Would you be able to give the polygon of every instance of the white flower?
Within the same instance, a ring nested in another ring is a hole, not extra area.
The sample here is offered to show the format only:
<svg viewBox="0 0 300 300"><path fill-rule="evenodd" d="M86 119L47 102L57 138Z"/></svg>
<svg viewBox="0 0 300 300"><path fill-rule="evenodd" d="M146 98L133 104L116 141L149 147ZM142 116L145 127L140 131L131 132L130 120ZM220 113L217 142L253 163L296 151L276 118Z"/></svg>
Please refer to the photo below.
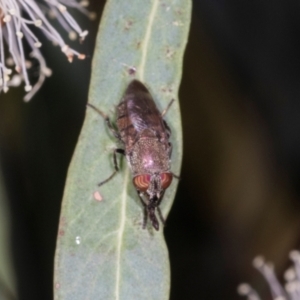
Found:
<svg viewBox="0 0 300 300"><path fill-rule="evenodd" d="M272 299L277 300L300 300L300 252L295 250L290 252L290 258L294 264L284 273L285 281L285 286L283 287L278 280L275 274L273 265L271 263L265 262L264 258L260 256L256 257L253 262L254 267L260 271L269 285L272 297ZM238 293L241 295L246 296L248 300L262 300L257 293L249 284L244 283L238 286Z"/></svg>
<svg viewBox="0 0 300 300"><path fill-rule="evenodd" d="M57 18L58 21L69 34L69 38L73 40L78 36L82 42L88 33L87 31L83 31L68 11L66 7L69 7L77 9L91 18L95 18L95 14L89 12L84 8L88 5L88 1L77 2L77 0L42 0L38 1L34 0L0 0L0 91L7 92L10 87L20 85L23 81L25 84L25 90L27 93L24 100L29 101L42 85L46 77L50 76L52 72L47 66L44 58L40 50L42 45L32 30L35 27L39 28L52 43L59 46L71 63L75 55L80 59L84 59L85 55L79 53L68 46L55 28L50 23L48 18ZM27 57L36 59L39 64L39 77L36 83L32 86L29 80L27 71L31 64ZM24 45L25 40L31 49L30 55L25 54Z"/></svg>

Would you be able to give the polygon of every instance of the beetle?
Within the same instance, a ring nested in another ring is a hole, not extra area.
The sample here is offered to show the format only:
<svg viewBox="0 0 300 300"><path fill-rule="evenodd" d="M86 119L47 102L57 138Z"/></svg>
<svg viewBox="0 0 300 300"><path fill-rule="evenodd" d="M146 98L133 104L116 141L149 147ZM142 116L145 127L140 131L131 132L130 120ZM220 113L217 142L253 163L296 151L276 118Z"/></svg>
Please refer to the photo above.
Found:
<svg viewBox="0 0 300 300"><path fill-rule="evenodd" d="M105 120L111 132L120 142L124 148L117 148L113 150L114 172L106 179L97 185L100 186L112 179L119 169L116 155L117 153L125 155L132 173L132 180L142 204L144 208L144 214L143 227L145 230L148 216L153 226L158 232L159 228L159 223L155 214L156 210L162 223L166 224L159 206L163 198L165 191L171 184L173 177L180 178L171 171L170 162L172 150L172 145L169 140L171 131L165 120L163 118L166 113L174 101L174 98L162 113L160 113L149 91L143 83L135 79L130 82L117 108L117 131L107 115L90 103L86 105L97 111Z"/></svg>

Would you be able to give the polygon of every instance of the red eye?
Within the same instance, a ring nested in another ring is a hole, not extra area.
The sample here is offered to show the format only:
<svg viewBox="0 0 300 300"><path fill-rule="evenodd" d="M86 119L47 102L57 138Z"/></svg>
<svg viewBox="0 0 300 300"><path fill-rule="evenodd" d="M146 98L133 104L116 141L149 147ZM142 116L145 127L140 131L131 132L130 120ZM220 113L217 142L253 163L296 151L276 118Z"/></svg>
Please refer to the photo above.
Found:
<svg viewBox="0 0 300 300"><path fill-rule="evenodd" d="M151 176L147 174L143 174L145 175L140 175L136 176L133 178L133 182L135 186L139 191L143 191L144 192L148 189L150 181Z"/></svg>
<svg viewBox="0 0 300 300"><path fill-rule="evenodd" d="M172 181L173 175L170 173L163 173L159 176L161 176L161 184L163 189L167 189L171 183Z"/></svg>

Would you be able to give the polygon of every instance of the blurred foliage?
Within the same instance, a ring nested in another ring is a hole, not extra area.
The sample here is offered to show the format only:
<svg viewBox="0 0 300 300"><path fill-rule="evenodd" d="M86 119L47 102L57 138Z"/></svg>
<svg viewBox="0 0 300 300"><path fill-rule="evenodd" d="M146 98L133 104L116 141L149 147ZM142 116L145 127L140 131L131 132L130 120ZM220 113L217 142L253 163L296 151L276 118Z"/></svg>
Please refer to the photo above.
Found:
<svg viewBox="0 0 300 300"><path fill-rule="evenodd" d="M15 278L14 269L12 263L12 258L10 254L11 250L10 237L11 232L10 227L11 224L10 215L7 205L6 191L5 191L1 172L0 175L0 208L1 206L0 215L0 268L0 299L6 299L11 300L16 299L16 293Z"/></svg>
<svg viewBox="0 0 300 300"><path fill-rule="evenodd" d="M236 295L236 284L246 280L255 286L265 290L261 279L251 267L251 259L258 254L263 254L275 263L279 274L286 267L288 250L299 246L299 148L299 54L299 4L295 1L262 2L257 0L252 2L222 1L195 1L191 33L186 54L180 95L183 120L184 152L183 167L178 192L167 222L165 233L171 259L171 300L184 299L242 299ZM52 299L53 260L60 206L66 173L83 120L90 72L90 60L78 61L68 65L58 49L50 47L46 49L48 65L53 69L53 76L47 80L42 89L28 105L21 102L22 90L12 90L6 95L0 94L0 154L12 218L12 249L20 299ZM92 25L82 20L82 28L89 28L90 36L81 47L81 52L92 53L97 21ZM91 10L100 11L99 1L93 1Z"/></svg>

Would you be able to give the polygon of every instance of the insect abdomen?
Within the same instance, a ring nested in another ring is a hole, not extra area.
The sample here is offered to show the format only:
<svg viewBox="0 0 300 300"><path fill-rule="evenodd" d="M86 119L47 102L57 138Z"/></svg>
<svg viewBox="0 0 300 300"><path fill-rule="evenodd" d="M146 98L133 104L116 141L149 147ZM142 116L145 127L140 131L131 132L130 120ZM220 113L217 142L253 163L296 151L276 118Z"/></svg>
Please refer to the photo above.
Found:
<svg viewBox="0 0 300 300"><path fill-rule="evenodd" d="M168 139L167 132L162 117L155 104L149 92L143 84L136 80L130 83L125 93L121 103L117 106L117 124L121 138L124 143L126 148L130 149L137 140L138 138L147 137L158 138L156 139L163 140Z"/></svg>

